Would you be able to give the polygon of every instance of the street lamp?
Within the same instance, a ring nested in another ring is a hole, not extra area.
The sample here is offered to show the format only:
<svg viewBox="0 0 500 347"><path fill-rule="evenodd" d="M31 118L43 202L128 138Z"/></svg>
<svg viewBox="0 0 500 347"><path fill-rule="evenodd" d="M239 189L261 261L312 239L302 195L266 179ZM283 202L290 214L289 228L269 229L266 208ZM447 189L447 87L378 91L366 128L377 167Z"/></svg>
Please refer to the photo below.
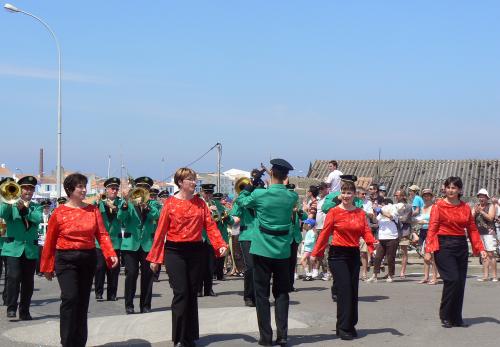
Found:
<svg viewBox="0 0 500 347"><path fill-rule="evenodd" d="M62 74L61 57L61 52L59 42L54 32L48 25L48 24L38 17L28 12L22 10L9 3L5 3L4 8L8 11L14 13L22 13L33 18L42 24L50 33L54 39L56 44L58 56L58 113L57 144L57 162L56 171L57 197L61 197L61 133L62 135L61 126L62 115L61 98L61 78Z"/></svg>

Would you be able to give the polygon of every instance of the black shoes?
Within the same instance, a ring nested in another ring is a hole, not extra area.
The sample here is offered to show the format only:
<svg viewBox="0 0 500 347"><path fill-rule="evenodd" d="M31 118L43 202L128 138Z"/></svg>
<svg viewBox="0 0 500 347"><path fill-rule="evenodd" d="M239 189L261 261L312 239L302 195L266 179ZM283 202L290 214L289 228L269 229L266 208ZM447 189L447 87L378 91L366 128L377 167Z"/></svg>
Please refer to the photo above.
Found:
<svg viewBox="0 0 500 347"><path fill-rule="evenodd" d="M197 297L203 297L203 295L202 291L198 291Z"/></svg>
<svg viewBox="0 0 500 347"><path fill-rule="evenodd" d="M109 296L107 299L107 301L116 301L118 300L116 296L117 295L111 295L113 296Z"/></svg>
<svg viewBox="0 0 500 347"><path fill-rule="evenodd" d="M342 330L340 330L338 334L339 335L341 340L352 340L354 339L354 335L350 332L346 332Z"/></svg>
<svg viewBox="0 0 500 347"><path fill-rule="evenodd" d="M7 318L15 318L16 316L16 312L14 311L7 311Z"/></svg>
<svg viewBox="0 0 500 347"><path fill-rule="evenodd" d="M258 344L262 346L266 346L268 347L273 346L272 342L266 342L262 340L260 340L259 339Z"/></svg>
<svg viewBox="0 0 500 347"><path fill-rule="evenodd" d="M102 294L96 294L96 300L99 301L104 301Z"/></svg>
<svg viewBox="0 0 500 347"><path fill-rule="evenodd" d="M208 296L215 297L218 295L212 290L209 291L204 293L204 296Z"/></svg>
<svg viewBox="0 0 500 347"><path fill-rule="evenodd" d="M279 338L275 341L275 345L284 346L288 345L287 344L287 339L285 338Z"/></svg>
<svg viewBox="0 0 500 347"><path fill-rule="evenodd" d="M134 314L135 312L133 307L126 307L126 314Z"/></svg>
<svg viewBox="0 0 500 347"><path fill-rule="evenodd" d="M468 328L469 326L469 324L467 324L462 321L461 322L455 323L452 324L453 327L457 327Z"/></svg>
<svg viewBox="0 0 500 347"><path fill-rule="evenodd" d="M27 313L20 314L22 313L20 313L19 319L25 321L31 321L32 319L32 317L29 312Z"/></svg>
<svg viewBox="0 0 500 347"><path fill-rule="evenodd" d="M140 312L143 313L149 313L151 312L151 308L145 307L143 308L142 308Z"/></svg>
<svg viewBox="0 0 500 347"><path fill-rule="evenodd" d="M441 320L442 327L445 328L452 328L453 326L451 322L447 320Z"/></svg>
<svg viewBox="0 0 500 347"><path fill-rule="evenodd" d="M252 299L248 299L246 300L245 301L245 306L250 307L254 307L256 306L254 301L250 300Z"/></svg>

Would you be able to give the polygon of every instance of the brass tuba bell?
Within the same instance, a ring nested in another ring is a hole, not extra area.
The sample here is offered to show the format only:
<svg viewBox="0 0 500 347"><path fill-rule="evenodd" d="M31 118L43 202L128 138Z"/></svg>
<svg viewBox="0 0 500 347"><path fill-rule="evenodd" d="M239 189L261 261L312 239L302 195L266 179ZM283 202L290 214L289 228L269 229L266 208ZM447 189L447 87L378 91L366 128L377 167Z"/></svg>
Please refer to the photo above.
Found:
<svg viewBox="0 0 500 347"><path fill-rule="evenodd" d="M131 189L128 194L128 199L132 204L137 206L138 205L143 204L148 202L150 198L150 194L148 190L144 188L140 187L136 187L132 189Z"/></svg>
<svg viewBox="0 0 500 347"><path fill-rule="evenodd" d="M21 194L21 186L15 182L11 181L7 181L0 185L0 201L4 202L4 203L12 205L17 203L20 198Z"/></svg>
<svg viewBox="0 0 500 347"><path fill-rule="evenodd" d="M251 185L252 183L251 179L246 177L241 177L236 181L234 185L236 194L238 194L239 195L246 185Z"/></svg>

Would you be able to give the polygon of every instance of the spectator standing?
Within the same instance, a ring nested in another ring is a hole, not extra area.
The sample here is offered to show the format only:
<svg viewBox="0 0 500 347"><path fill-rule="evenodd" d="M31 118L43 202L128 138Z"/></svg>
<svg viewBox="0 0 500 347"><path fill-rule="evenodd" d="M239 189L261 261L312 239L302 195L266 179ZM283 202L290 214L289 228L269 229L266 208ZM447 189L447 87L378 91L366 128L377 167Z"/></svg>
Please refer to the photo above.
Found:
<svg viewBox="0 0 500 347"><path fill-rule="evenodd" d="M407 198L406 194L404 190L399 190L395 192L396 205L398 218L399 238L400 236L399 244L402 255L401 262L401 269L400 276L403 280L405 277L407 264L408 262L408 249L410 242L410 237L412 229L411 225L412 215L412 206L407 202Z"/></svg>
<svg viewBox="0 0 500 347"><path fill-rule="evenodd" d="M419 186L415 185L411 185L409 188L409 199L411 202L413 210L413 216L419 216L421 212L424 205L424 202L422 198L419 194L420 190Z"/></svg>
<svg viewBox="0 0 500 347"><path fill-rule="evenodd" d="M417 220L417 223L420 224L419 243L420 248L425 252L425 241L427 236L430 217L434 201L433 202L434 197L433 193L431 189L422 189L422 197L424 201L424 207L422 208L422 212ZM436 265L435 260L433 254L431 254L431 260L424 259L424 278L418 282L421 284L428 284L432 285L437 284L438 278L438 274ZM432 280L429 280L430 270L432 264L432 270L433 276Z"/></svg>
<svg viewBox="0 0 500 347"><path fill-rule="evenodd" d="M368 275L369 267L369 258L370 260L368 249L365 241L360 237L360 246L361 268L361 280L366 280ZM373 207L371 200L367 198L367 194L366 190L362 187L358 187L357 190L358 198L362 200L363 205L363 209L366 214L368 224L374 218Z"/></svg>
<svg viewBox="0 0 500 347"><path fill-rule="evenodd" d="M305 272L305 276L304 280L309 281L313 279L312 277L311 270L314 266L316 262L312 262L310 258L316 242L317 237L317 233L314 228L315 224L315 220L311 219L306 219L308 220L304 221L303 227L306 232L304 240L303 250L303 254L300 262Z"/></svg>
<svg viewBox="0 0 500 347"><path fill-rule="evenodd" d="M321 182L319 185L319 192L317 204L316 223L316 227L318 237L322 231L326 215L323 211L322 208L325 201L325 198L329 191L329 185L325 182ZM317 260L318 267L321 267L323 274L322 280L326 281L330 280L331 276L327 261L328 257L328 249L327 249L323 258Z"/></svg>
<svg viewBox="0 0 500 347"><path fill-rule="evenodd" d="M497 245L497 241L495 233L495 224L496 208L495 204L491 203L489 195L485 188L479 190L478 195L477 193L478 202L472 210L472 215L473 215L486 252L487 252L487 257L483 262L483 277L478 279L478 281L489 281L489 271L491 268L492 279L494 282L498 282L497 273L497 267L495 253Z"/></svg>
<svg viewBox="0 0 500 347"><path fill-rule="evenodd" d="M329 191L332 192L339 192L340 190L341 184L341 180L340 176L344 174L339 170L338 169L338 164L336 160L331 160L328 165L328 169L331 171L325 180L326 183L330 185Z"/></svg>

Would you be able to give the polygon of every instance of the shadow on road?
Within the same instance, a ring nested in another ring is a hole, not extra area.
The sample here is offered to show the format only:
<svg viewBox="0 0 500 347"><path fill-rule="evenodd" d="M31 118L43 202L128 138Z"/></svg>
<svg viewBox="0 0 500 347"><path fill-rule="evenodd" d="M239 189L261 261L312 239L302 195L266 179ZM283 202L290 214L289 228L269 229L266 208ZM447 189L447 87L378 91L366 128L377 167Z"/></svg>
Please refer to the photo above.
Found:
<svg viewBox="0 0 500 347"><path fill-rule="evenodd" d="M148 347L153 345L149 342L145 340L139 339L132 339L127 341L119 342L112 342L104 344L98 346L105 346L109 347L114 346L124 346L143 347Z"/></svg>
<svg viewBox="0 0 500 347"><path fill-rule="evenodd" d="M471 325L473 325L485 323L493 323L500 324L500 320L497 319L492 317L477 317L473 318L469 318L465 319L465 322Z"/></svg>
<svg viewBox="0 0 500 347"><path fill-rule="evenodd" d="M387 296L381 296L377 295L375 296L363 296L358 298L358 301L363 302L377 302L383 300L389 299L389 297Z"/></svg>
<svg viewBox="0 0 500 347"><path fill-rule="evenodd" d="M257 343L257 339L251 336L242 334L211 334L213 335L204 336L199 339L201 340L196 341L196 345L199 346L207 346L214 343L227 341L234 340L243 340L246 342L253 343Z"/></svg>
<svg viewBox="0 0 500 347"><path fill-rule="evenodd" d="M358 335L361 339L361 337L365 337L369 335L381 334L388 333L392 335L399 336L405 336L401 332L393 328L378 328L376 329L362 329L358 330Z"/></svg>
<svg viewBox="0 0 500 347"><path fill-rule="evenodd" d="M329 288L321 287L304 287L302 288L298 288L296 289L300 292L309 291L323 291L328 289Z"/></svg>

